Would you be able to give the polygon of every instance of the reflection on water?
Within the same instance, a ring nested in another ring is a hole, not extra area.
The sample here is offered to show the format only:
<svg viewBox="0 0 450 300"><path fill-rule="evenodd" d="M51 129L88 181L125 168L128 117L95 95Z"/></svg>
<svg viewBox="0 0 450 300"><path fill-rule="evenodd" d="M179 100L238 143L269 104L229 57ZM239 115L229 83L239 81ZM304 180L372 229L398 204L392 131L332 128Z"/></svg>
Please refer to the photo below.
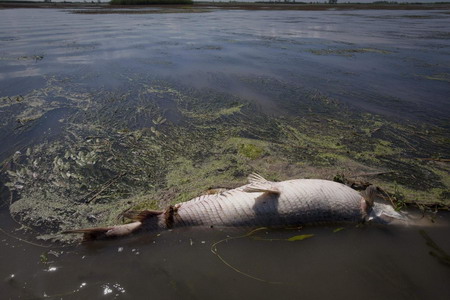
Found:
<svg viewBox="0 0 450 300"><path fill-rule="evenodd" d="M94 242L72 247L57 247L43 248L27 244L0 233L3 252L9 257L20 257L20 259L0 260L0 275L3 279L2 295L7 298L39 298L45 296L68 299L100 297L133 299L138 298L172 299L176 297L187 299L212 298L216 299L245 298L271 299L281 296L285 299L312 298L338 298L357 297L364 293L369 299L389 298L394 299L447 299L450 294L448 283L449 267L428 253L433 249L427 246L417 227L329 227L277 230L260 230L247 237L231 239L226 237L237 237L249 231L223 231L216 229L185 229L169 231L158 234L143 234L127 239L104 242ZM440 216L432 227L423 227L426 233L448 254L450 249L448 215L445 219ZM292 236L308 234L313 237L296 241L288 241ZM211 251L212 244L225 240L214 246L222 261Z"/></svg>
<svg viewBox="0 0 450 300"><path fill-rule="evenodd" d="M430 115L444 117L450 113L447 103L448 81L426 80L434 74L448 74L449 66L446 59L449 44L445 31L449 16L437 11L385 11L329 12L221 11L197 14L97 15L93 18L51 10L3 10L1 14L1 27L5 29L0 34L1 79L25 76L43 76L50 73L71 74L78 73L77 67L91 66L83 72L98 72L103 81L107 83L112 71L121 73L127 70L170 76L186 81L194 74L196 82L207 82L212 89L216 83L209 78L211 72L233 77L237 74L260 74L281 78L292 84L296 82L306 85L310 88L322 90L333 96L364 108L390 114L390 103L401 101L406 117L419 117L425 120ZM42 55L43 60L16 62L20 57ZM317 55L330 50L330 55ZM47 19L53 22L44 23L39 21ZM428 95L433 90L433 101ZM364 49L375 50L368 53Z"/></svg>

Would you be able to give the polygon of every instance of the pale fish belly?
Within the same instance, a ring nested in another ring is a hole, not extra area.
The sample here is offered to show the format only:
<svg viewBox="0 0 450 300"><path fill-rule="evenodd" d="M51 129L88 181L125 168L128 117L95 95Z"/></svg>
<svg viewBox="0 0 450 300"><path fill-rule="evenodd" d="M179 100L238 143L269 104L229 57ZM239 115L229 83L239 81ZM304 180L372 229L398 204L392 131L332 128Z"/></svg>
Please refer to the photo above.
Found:
<svg viewBox="0 0 450 300"><path fill-rule="evenodd" d="M176 205L176 210L173 227L188 226L224 226L228 227L243 226L280 226L343 222L360 222L363 218L361 207L362 196L356 191L342 184L330 181L311 179L298 179L275 183L270 183L272 188L277 189L278 193L270 192L250 192L246 191L252 184L241 187L221 194L201 196L190 201Z"/></svg>

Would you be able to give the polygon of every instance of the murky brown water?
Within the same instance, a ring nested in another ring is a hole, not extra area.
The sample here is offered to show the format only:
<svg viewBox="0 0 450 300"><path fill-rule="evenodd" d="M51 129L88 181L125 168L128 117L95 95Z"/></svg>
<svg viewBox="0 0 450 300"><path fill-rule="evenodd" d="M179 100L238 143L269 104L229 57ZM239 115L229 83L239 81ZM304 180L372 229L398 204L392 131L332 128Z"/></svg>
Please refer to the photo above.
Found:
<svg viewBox="0 0 450 300"><path fill-rule="evenodd" d="M16 153L45 140L54 141L67 134L68 139L77 138L62 130L76 111L78 120L83 120L84 112L88 121L107 129L140 128L151 123L145 115L127 119L126 108L131 99L139 99L141 107L147 103L139 97L140 92L163 80L179 87L186 94L213 96L217 99L251 101L269 116L289 116L298 112L304 91L318 91L350 105L351 109L363 113L378 113L390 120L415 120L418 125L431 124L448 130L450 64L449 13L440 11L369 11L335 12L219 11L199 14L101 15L82 15L60 10L10 9L0 11L0 140L0 160L5 161ZM350 227L334 232L338 227L305 228L301 230L259 231L255 235L272 241L248 237L223 241L216 246L223 261L211 251L212 245L230 236L235 237L248 232L190 229L165 232L160 235L142 235L127 239L72 247L38 246L17 239L34 240L35 232L22 233L11 219L7 210L9 195L0 208L0 274L2 299L79 298L229 299L258 298L309 299L362 297L372 299L450 299L450 268L428 253L433 250L419 232L422 228L446 253L450 253L450 231L448 214L439 216L436 224L425 227ZM164 117L175 125L181 118L171 102L157 95L163 90L171 97L179 91L162 88L153 92L151 99L164 109ZM117 94L126 99L117 117L107 116L119 101L107 100ZM13 186L19 194L24 187L23 174L14 173L19 180ZM285 241L291 236L313 233L311 238L293 242ZM101 114L88 114L97 109L93 103L102 103ZM27 94L26 106L17 108L10 103L21 103Z"/></svg>
<svg viewBox="0 0 450 300"><path fill-rule="evenodd" d="M47 297L59 299L102 298L134 299L138 298L171 299L177 298L188 299L238 299L247 298L270 299L281 297L285 299L319 299L358 297L363 294L369 299L447 299L450 294L449 280L450 268L428 253L436 250L426 245L426 241L419 232L421 228L448 254L450 249L450 229L448 216L439 216L432 227L342 227L338 226L282 230L261 230L248 237L238 238L250 231L222 231L215 229L186 229L163 232L159 235L153 234L142 234L128 239L93 243L72 247L55 247L46 248L33 246L0 233L1 248L3 258L0 262L0 275L2 279L2 298L7 299L38 299ZM301 241L286 241L291 237L306 234L314 236ZM220 257L210 251L214 248Z"/></svg>

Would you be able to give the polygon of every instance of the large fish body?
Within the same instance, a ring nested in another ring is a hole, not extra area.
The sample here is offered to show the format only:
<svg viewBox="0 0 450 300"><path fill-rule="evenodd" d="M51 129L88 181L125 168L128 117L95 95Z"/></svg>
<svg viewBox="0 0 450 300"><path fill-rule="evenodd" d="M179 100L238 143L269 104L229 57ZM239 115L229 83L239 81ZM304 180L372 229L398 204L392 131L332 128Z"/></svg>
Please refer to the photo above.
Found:
<svg viewBox="0 0 450 300"><path fill-rule="evenodd" d="M263 182L253 183L219 194L201 196L190 201L178 204L173 207L173 227L184 226L223 226L227 227L246 226L278 226L333 222L359 222L365 217L360 204L365 201L358 192L342 184L330 181L313 179L299 179L280 182Z"/></svg>
<svg viewBox="0 0 450 300"><path fill-rule="evenodd" d="M384 206L380 204L374 205L373 195L360 193L342 184L332 181L316 179L298 179L279 182L271 182L256 174L250 174L249 179L249 184L221 193L205 195L171 206L164 211L136 211L125 213L126 217L135 221L128 224L109 227L83 229L67 231L73 233L84 233L86 239L94 239L108 237L123 236L139 230L159 230L190 226L227 227L250 226L250 227L261 226L278 227L311 224L342 223L350 222L357 223L373 218L378 219ZM386 206L393 217L397 217L395 211L391 207ZM376 214L372 211L376 206L378 210Z"/></svg>

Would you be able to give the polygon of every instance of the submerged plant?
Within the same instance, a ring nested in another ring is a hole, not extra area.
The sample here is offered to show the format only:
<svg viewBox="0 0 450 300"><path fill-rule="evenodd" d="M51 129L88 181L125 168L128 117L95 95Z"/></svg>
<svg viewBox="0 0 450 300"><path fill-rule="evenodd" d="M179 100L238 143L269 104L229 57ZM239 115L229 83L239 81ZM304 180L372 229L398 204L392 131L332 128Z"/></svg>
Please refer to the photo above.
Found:
<svg viewBox="0 0 450 300"><path fill-rule="evenodd" d="M447 266L448 267L450 267L450 255L448 254L440 247L438 245L424 230L420 230L419 232L424 239L425 239L427 246L431 248L429 252L430 255L434 257L441 263Z"/></svg>

